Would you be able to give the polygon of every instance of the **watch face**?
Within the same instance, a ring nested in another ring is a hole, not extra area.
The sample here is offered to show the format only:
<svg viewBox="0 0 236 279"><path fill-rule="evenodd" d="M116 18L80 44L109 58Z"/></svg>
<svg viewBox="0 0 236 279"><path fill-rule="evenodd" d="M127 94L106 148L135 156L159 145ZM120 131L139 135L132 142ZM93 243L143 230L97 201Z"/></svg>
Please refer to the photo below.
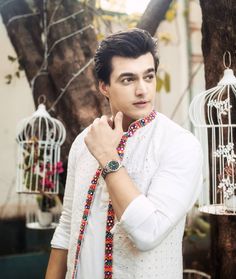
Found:
<svg viewBox="0 0 236 279"><path fill-rule="evenodd" d="M111 170L117 170L120 164L118 163L120 162L114 161L110 161L108 165Z"/></svg>

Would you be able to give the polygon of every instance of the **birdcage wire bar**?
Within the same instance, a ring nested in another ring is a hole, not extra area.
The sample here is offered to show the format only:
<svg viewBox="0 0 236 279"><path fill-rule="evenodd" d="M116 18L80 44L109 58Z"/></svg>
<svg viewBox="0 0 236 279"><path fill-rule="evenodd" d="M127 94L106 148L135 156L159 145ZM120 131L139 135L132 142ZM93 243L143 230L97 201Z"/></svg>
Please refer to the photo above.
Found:
<svg viewBox="0 0 236 279"><path fill-rule="evenodd" d="M231 69L227 68L224 72L224 76L220 81L217 86L199 94L195 97L191 103L189 112L191 120L194 126L196 135L199 139L202 145L204 156L204 173L203 190L199 200L199 210L206 213L221 215L236 215L236 142L236 119L234 111L236 108L236 79Z"/></svg>

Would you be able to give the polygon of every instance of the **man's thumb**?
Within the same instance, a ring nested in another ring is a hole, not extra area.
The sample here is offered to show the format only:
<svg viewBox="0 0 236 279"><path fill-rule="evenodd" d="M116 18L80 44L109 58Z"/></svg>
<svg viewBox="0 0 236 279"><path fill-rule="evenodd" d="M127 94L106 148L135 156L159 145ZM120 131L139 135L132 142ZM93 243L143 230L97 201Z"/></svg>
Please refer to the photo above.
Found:
<svg viewBox="0 0 236 279"><path fill-rule="evenodd" d="M119 130L123 131L122 120L123 122L123 113L119 111L115 116L114 121L115 126L115 130Z"/></svg>

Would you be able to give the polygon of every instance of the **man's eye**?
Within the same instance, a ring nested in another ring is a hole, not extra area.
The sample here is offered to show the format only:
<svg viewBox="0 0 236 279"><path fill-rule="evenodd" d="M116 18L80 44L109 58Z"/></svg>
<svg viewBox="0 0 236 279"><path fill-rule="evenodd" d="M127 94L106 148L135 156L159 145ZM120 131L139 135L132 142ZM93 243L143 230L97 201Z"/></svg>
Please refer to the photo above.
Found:
<svg viewBox="0 0 236 279"><path fill-rule="evenodd" d="M120 81L124 84L129 84L130 83L135 79L131 78L125 78Z"/></svg>
<svg viewBox="0 0 236 279"><path fill-rule="evenodd" d="M143 79L147 80L151 80L155 77L153 76L155 75L151 74L147 76Z"/></svg>

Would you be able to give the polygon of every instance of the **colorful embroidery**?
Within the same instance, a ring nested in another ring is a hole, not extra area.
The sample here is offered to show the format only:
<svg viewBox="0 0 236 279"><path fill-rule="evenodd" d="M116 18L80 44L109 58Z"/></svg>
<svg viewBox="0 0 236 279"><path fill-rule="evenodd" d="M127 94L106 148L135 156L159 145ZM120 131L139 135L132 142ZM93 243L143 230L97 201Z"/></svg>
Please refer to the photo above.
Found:
<svg viewBox="0 0 236 279"><path fill-rule="evenodd" d="M79 256L84 235L88 223L88 219L90 212L91 206L93 201L98 180L102 170L98 168L91 182L88 192L84 208L83 216L81 222L79 235L78 239L73 271L72 279L76 278ZM107 219L106 230L105 249L104 266L104 279L112 279L112 266L113 244L113 234L110 232L114 225L114 218L115 216L111 201L110 199L108 207ZM128 131L122 137L120 143L117 148L117 151L121 160L123 159L124 155L125 146L127 141L129 137L133 136L136 131L140 128L151 122L155 118L156 112L154 109L148 116L142 119L136 121L130 125Z"/></svg>

